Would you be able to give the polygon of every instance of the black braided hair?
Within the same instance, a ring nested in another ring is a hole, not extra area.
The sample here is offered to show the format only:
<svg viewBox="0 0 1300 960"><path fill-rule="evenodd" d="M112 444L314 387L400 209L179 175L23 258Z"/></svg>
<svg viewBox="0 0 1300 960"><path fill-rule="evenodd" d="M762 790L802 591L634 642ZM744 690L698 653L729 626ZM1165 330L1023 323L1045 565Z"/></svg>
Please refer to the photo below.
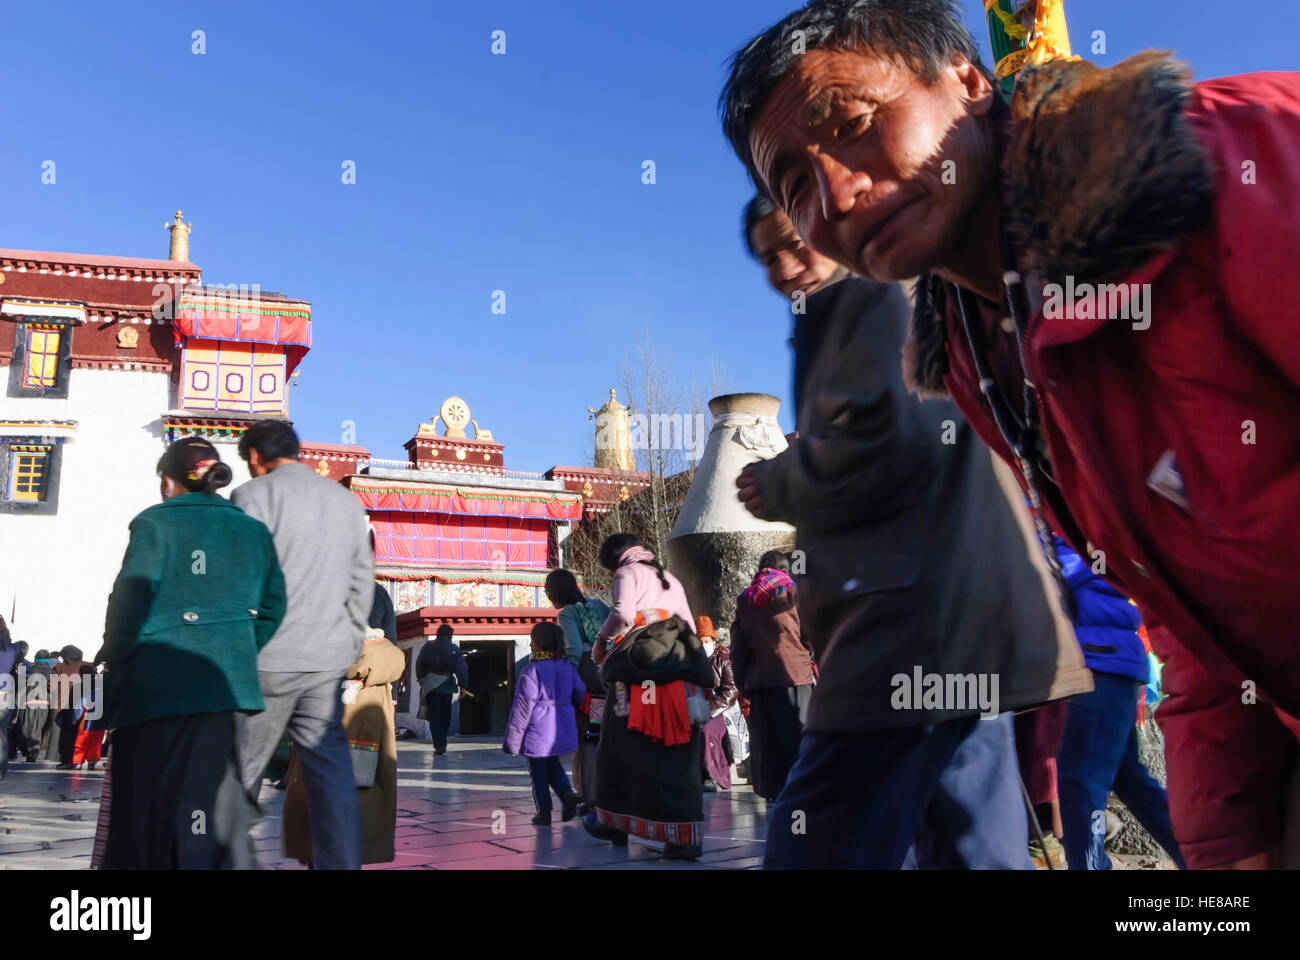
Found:
<svg viewBox="0 0 1300 960"><path fill-rule="evenodd" d="M230 483L233 478L231 468L221 460L219 453L211 443L199 437L187 437L170 444L156 465L158 475L169 477L190 492L212 493Z"/></svg>
<svg viewBox="0 0 1300 960"><path fill-rule="evenodd" d="M557 568L548 573L544 583L544 592L558 608L577 603L585 603L586 599L581 590L574 574L566 568Z"/></svg>
<svg viewBox="0 0 1300 960"><path fill-rule="evenodd" d="M637 535L629 533L617 533L610 536L603 542L599 552L599 561L603 567L612 571L617 570L621 555L631 547L644 547L643 543ZM670 585L665 575L665 571L657 557L648 561L644 560L636 561L652 567L656 572L664 590L668 590Z"/></svg>

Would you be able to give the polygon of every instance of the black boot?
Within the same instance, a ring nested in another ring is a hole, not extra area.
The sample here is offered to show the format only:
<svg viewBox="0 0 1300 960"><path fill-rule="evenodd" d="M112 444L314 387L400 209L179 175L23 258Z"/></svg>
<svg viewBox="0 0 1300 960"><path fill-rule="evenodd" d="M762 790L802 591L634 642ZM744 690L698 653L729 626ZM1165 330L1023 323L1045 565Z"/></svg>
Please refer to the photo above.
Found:
<svg viewBox="0 0 1300 960"><path fill-rule="evenodd" d="M570 790L562 799L562 820L565 822L571 821L576 816L580 798L576 792Z"/></svg>
<svg viewBox="0 0 1300 960"><path fill-rule="evenodd" d="M549 813L538 813L533 817L531 822L535 825L551 825L551 814Z"/></svg>
<svg viewBox="0 0 1300 960"><path fill-rule="evenodd" d="M596 814L593 812L586 815L582 821L584 829L593 837L611 842L614 846L623 847L628 845L628 835L623 832L599 823Z"/></svg>
<svg viewBox="0 0 1300 960"><path fill-rule="evenodd" d="M698 859L702 854L702 845L698 844L684 845L673 843L667 843L663 849L662 856L667 859Z"/></svg>

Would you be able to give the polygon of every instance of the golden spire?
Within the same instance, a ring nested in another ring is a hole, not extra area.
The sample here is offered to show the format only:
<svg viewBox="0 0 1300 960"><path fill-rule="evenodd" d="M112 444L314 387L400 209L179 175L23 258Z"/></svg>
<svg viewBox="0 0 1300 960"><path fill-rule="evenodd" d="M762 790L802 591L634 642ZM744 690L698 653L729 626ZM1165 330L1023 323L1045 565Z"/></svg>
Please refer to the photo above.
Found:
<svg viewBox="0 0 1300 960"><path fill-rule="evenodd" d="M634 470L634 454L631 433L630 415L635 412L631 407L626 407L617 400L615 389L611 388L609 400L598 410L588 407L590 418L596 424L596 435L594 465L599 468L625 472Z"/></svg>
<svg viewBox="0 0 1300 960"><path fill-rule="evenodd" d="M173 223L163 225L171 234L169 260L184 262L189 262L188 245L192 224L182 222L182 213L178 208Z"/></svg>

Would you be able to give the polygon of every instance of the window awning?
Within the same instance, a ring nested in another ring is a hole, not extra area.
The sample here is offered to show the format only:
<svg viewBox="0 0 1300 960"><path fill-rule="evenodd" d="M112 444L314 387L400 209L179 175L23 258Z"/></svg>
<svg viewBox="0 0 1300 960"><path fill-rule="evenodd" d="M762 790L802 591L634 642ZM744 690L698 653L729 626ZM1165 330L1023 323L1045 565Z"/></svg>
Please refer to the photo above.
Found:
<svg viewBox="0 0 1300 960"><path fill-rule="evenodd" d="M60 443L74 441L78 422L74 420L44 420L40 419L22 420L0 417L0 437L14 437L39 439L43 441Z"/></svg>
<svg viewBox="0 0 1300 960"><path fill-rule="evenodd" d="M181 347L186 337L220 340L282 344L286 347L288 373L292 373L311 346L311 323L310 306L307 302L261 296L254 290L219 292L195 290L183 291L178 302L175 321L176 345Z"/></svg>
<svg viewBox="0 0 1300 960"><path fill-rule="evenodd" d="M22 297L20 298L4 298L0 303L0 315L18 318L45 319L56 319L84 325L86 321L86 305L81 302Z"/></svg>

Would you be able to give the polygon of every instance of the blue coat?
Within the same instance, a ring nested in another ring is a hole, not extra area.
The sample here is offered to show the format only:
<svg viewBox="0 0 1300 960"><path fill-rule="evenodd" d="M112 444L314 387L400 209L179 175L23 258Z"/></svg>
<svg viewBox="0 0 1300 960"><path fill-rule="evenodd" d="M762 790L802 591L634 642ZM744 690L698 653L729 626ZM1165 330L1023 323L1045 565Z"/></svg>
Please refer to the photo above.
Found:
<svg viewBox="0 0 1300 960"><path fill-rule="evenodd" d="M1141 617L1137 606L1092 572L1088 564L1058 537L1053 536L1057 557L1077 603L1078 613L1075 630L1089 668L1095 671L1121 675L1145 683L1149 676L1149 664L1145 647L1137 631L1141 624Z"/></svg>
<svg viewBox="0 0 1300 960"><path fill-rule="evenodd" d="M577 728L574 708L582 703L586 694L586 689L576 670L566 659L531 661L518 678L515 697L508 723L504 746L507 752L532 758L562 755L577 750Z"/></svg>

